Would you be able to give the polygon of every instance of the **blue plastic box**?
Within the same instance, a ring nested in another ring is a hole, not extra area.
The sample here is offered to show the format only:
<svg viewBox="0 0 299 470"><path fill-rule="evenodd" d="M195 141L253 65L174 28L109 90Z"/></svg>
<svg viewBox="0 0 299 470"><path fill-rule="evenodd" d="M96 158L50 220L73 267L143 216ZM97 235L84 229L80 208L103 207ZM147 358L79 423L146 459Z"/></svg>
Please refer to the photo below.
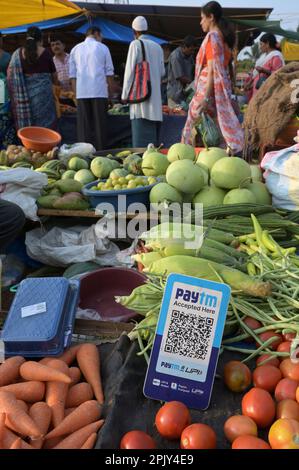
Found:
<svg viewBox="0 0 299 470"><path fill-rule="evenodd" d="M122 195L126 195L126 204L124 209L127 209L130 204L137 203L143 203L148 209L150 204L149 199L149 193L153 186L159 182L158 180L154 184L142 187L131 189L115 190L106 191L98 190L100 191L90 190L91 187L96 186L99 182L103 182L107 180L98 180L87 184L82 188L82 193L89 198L91 206L94 208L96 208L98 204L105 203L110 203L118 212L120 209L118 203L118 196Z"/></svg>
<svg viewBox="0 0 299 470"><path fill-rule="evenodd" d="M1 338L5 346L5 356L21 355L25 357L32 357L55 356L62 354L65 348L70 346L71 343L76 311L79 299L79 294L80 282L77 280L70 280L60 277L50 277L46 278L29 278L22 281L19 286L13 302L4 325Z"/></svg>

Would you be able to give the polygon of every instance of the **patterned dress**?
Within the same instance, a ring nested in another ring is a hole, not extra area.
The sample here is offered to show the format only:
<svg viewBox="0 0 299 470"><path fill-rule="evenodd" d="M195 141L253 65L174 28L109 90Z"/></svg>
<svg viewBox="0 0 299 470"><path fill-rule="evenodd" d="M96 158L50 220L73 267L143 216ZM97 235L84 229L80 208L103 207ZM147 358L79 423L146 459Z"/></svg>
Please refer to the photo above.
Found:
<svg viewBox="0 0 299 470"><path fill-rule="evenodd" d="M244 142L244 137L243 130L232 105L231 94L232 94L231 83L226 63L226 54L225 45L221 35L217 32L210 32L206 36L198 53L196 60L195 83L195 93L189 107L188 117L182 135L182 142L192 144L192 131L194 126L200 117L198 109L204 98L208 79L208 70L207 57L210 58L210 52L212 49L214 92L210 100L207 111L211 116L217 118L218 124L226 144L234 154L239 153L243 150Z"/></svg>

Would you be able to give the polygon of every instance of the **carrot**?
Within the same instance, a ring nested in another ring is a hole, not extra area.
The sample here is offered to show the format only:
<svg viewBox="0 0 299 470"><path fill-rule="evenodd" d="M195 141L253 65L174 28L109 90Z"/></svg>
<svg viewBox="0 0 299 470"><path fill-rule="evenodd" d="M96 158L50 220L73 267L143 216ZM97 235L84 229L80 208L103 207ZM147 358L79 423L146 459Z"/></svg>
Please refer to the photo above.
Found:
<svg viewBox="0 0 299 470"><path fill-rule="evenodd" d="M29 411L29 415L37 425L44 435L46 435L48 431L51 420L52 415L51 408L44 402L37 402L31 406ZM39 439L31 440L30 444L37 449L41 449L43 444L43 439L41 438Z"/></svg>
<svg viewBox="0 0 299 470"><path fill-rule="evenodd" d="M15 356L5 360L3 364L0 365L0 387L14 383L18 378L19 376L19 371L20 367L25 361L24 357L20 356Z"/></svg>
<svg viewBox="0 0 299 470"><path fill-rule="evenodd" d="M72 407L74 408L66 408L65 411L65 417L72 413L76 408L77 407Z"/></svg>
<svg viewBox="0 0 299 470"><path fill-rule="evenodd" d="M22 400L18 400L17 398L17 402L20 407L27 413L28 413L29 408L28 404L24 401Z"/></svg>
<svg viewBox="0 0 299 470"><path fill-rule="evenodd" d="M92 434L98 431L102 426L105 420L101 420L90 424L76 431L65 438L59 444L54 447L54 449L80 449L82 446L90 436Z"/></svg>
<svg viewBox="0 0 299 470"><path fill-rule="evenodd" d="M70 434L87 425L96 421L100 418L101 414L102 408L96 400L90 400L82 404L72 412L69 416L65 417L63 421L55 428L51 432L46 435L46 439L60 436Z"/></svg>
<svg viewBox="0 0 299 470"><path fill-rule="evenodd" d="M43 382L33 381L29 381L27 382L22 382L5 386L0 388L0 391L4 391L8 392L13 393L17 400L22 400L27 402L32 403L43 400L45 392L45 385Z"/></svg>
<svg viewBox="0 0 299 470"><path fill-rule="evenodd" d="M99 403L104 403L104 398L101 379L100 374L100 357L99 352L97 348L94 344L86 343L82 344L77 353L77 360L79 367L85 378L88 383L92 386L95 396Z"/></svg>
<svg viewBox="0 0 299 470"><path fill-rule="evenodd" d="M64 412L66 399L68 392L68 384L62 382L52 381L48 381L46 387L46 402L52 411L52 423L55 428L64 418ZM67 375L69 370L68 366L61 360L54 359L48 362L48 366L61 372Z"/></svg>
<svg viewBox="0 0 299 470"><path fill-rule="evenodd" d="M6 413L6 419L5 423L8 428L11 424L15 429L17 429L19 434L30 437L34 438L38 438L42 436L42 432L28 414L19 406L15 397L12 393L5 391L0 391L0 413Z"/></svg>
<svg viewBox="0 0 299 470"><path fill-rule="evenodd" d="M77 345L75 345L69 348L60 356L57 358L65 362L68 366L72 364L75 360L76 359L76 355L81 346L81 344Z"/></svg>
<svg viewBox="0 0 299 470"><path fill-rule="evenodd" d="M57 370L56 370L48 366L53 362L49 360L48 365L41 364L37 362L33 361L28 361L21 365L20 370L20 375L25 379L30 381L34 380L39 381L55 381L62 382L67 384L71 382L70 376L65 374Z"/></svg>
<svg viewBox="0 0 299 470"><path fill-rule="evenodd" d="M71 387L68 392L66 400L66 408L70 408L79 406L81 404L86 401L91 400L92 400L94 395L93 392L92 387L86 382L81 382Z"/></svg>
<svg viewBox="0 0 299 470"><path fill-rule="evenodd" d="M46 357L42 359L37 363L44 365L46 365L50 362L49 361L53 360L53 357Z"/></svg>
<svg viewBox="0 0 299 470"><path fill-rule="evenodd" d="M12 444L10 447L10 449L22 449L22 442L21 438L17 438Z"/></svg>
<svg viewBox="0 0 299 470"><path fill-rule="evenodd" d="M0 413L0 449L4 449L4 438L5 426L6 414L4 413Z"/></svg>
<svg viewBox="0 0 299 470"><path fill-rule="evenodd" d="M62 441L66 436L62 437L61 437L50 439L44 440L42 449L52 449Z"/></svg>
<svg viewBox="0 0 299 470"><path fill-rule="evenodd" d="M3 449L10 449L13 444L18 438L18 436L5 427L4 431L3 442ZM21 439L22 449L32 449L31 445L27 444L28 443Z"/></svg>
<svg viewBox="0 0 299 470"><path fill-rule="evenodd" d="M89 437L81 447L81 449L93 449L97 438L97 433L92 433Z"/></svg>
<svg viewBox="0 0 299 470"><path fill-rule="evenodd" d="M69 369L69 373L71 380L70 386L72 386L76 384L80 381L81 377L81 372L79 368L77 367L70 367Z"/></svg>

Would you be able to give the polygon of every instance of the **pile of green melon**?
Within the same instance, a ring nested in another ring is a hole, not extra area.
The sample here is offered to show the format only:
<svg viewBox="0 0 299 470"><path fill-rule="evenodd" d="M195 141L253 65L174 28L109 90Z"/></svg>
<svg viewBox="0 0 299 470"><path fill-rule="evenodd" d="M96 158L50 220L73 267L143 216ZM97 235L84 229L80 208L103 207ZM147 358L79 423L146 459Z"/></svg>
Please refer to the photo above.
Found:
<svg viewBox="0 0 299 470"><path fill-rule="evenodd" d="M200 151L197 156L193 146L177 143L170 147L167 156L169 164L166 171L166 182L162 182L154 186L150 193L150 203L157 203L165 202L170 203L176 202L181 203L185 202L200 203L206 207L214 205L248 203L271 204L271 197L266 187L262 182L262 174L258 165L250 165L244 160L238 157L229 157L224 149L213 147Z"/></svg>

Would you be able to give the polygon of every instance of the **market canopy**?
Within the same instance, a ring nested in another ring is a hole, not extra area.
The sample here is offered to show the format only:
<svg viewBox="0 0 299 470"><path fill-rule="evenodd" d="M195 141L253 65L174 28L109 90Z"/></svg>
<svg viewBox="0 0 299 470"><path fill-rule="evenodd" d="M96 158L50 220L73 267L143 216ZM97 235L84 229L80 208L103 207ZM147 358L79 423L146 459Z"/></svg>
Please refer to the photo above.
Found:
<svg viewBox="0 0 299 470"><path fill-rule="evenodd" d="M76 1L76 4L99 17L105 18L130 27L135 17L139 15L145 16L149 25L149 32L155 36L162 37L173 43L180 43L184 37L191 34L199 38L203 38L204 34L200 26L200 20L201 10L200 6L192 7L184 5L180 6L162 5L150 5L150 0L148 5L118 4L100 2L84 2ZM271 12L273 8L236 8L224 8L224 13L227 18L244 19L265 20ZM241 26L240 30L247 30L246 26ZM205 2L197 2L202 4Z"/></svg>
<svg viewBox="0 0 299 470"><path fill-rule="evenodd" d="M299 61L299 43L294 43L289 41L285 39L283 39L280 45L283 56L286 61Z"/></svg>
<svg viewBox="0 0 299 470"><path fill-rule="evenodd" d="M87 22L78 28L76 32L80 33L85 34L90 26L98 26L101 30L104 39L119 42L129 44L134 38L133 31L130 27L122 25L108 19L98 17L93 19L91 23ZM157 37L149 35L152 40L159 44L165 43L166 41Z"/></svg>
<svg viewBox="0 0 299 470"><path fill-rule="evenodd" d="M58 18L45 21L27 24L24 24L20 26L16 26L11 28L1 29L2 34L10 35L11 34L19 34L23 33L27 31L28 27L32 26L36 26L42 30L60 28L82 21L82 15L77 16L67 17L62 18Z"/></svg>
<svg viewBox="0 0 299 470"><path fill-rule="evenodd" d="M241 19L235 18L237 19L232 19L233 22L260 30L262 32L267 32L281 36L290 39L295 40L299 40L299 32L290 31L282 29L280 25L280 21L267 21L257 20L245 19Z"/></svg>
<svg viewBox="0 0 299 470"><path fill-rule="evenodd" d="M83 10L77 5L67 0L26 0L26 2L23 0L0 0L0 30L17 26L41 22L57 18L65 17L71 15L83 13Z"/></svg>

